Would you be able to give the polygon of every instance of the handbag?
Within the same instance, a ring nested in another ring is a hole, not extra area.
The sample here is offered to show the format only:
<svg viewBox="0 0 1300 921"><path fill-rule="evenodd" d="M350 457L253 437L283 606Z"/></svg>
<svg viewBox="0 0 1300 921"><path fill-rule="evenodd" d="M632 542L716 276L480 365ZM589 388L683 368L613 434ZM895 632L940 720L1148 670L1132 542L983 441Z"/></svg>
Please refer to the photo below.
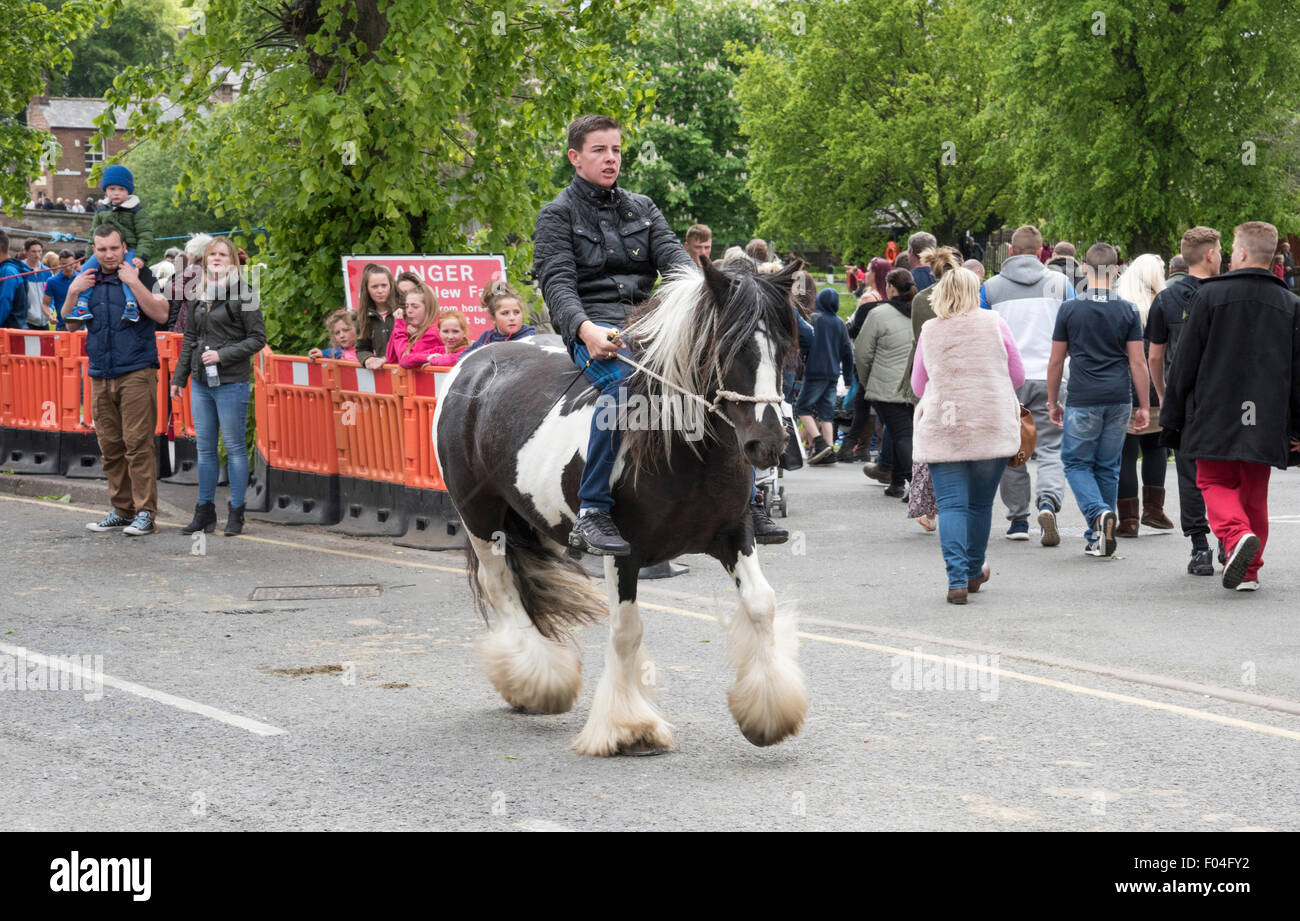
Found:
<svg viewBox="0 0 1300 921"><path fill-rule="evenodd" d="M1036 445L1037 430L1031 413L1023 404L1019 404L1020 447L1017 453L1011 457L1008 463L1008 467L1018 467L1024 465L1033 453Z"/></svg>

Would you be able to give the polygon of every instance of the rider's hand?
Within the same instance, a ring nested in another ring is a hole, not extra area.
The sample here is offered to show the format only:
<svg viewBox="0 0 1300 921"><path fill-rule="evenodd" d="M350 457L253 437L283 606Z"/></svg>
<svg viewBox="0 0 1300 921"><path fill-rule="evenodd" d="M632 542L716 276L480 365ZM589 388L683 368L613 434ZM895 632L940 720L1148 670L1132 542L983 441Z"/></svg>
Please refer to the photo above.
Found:
<svg viewBox="0 0 1300 921"><path fill-rule="evenodd" d="M613 358L618 353L618 345L607 337L610 330L587 320L582 323L578 330L579 336L592 358L603 359Z"/></svg>

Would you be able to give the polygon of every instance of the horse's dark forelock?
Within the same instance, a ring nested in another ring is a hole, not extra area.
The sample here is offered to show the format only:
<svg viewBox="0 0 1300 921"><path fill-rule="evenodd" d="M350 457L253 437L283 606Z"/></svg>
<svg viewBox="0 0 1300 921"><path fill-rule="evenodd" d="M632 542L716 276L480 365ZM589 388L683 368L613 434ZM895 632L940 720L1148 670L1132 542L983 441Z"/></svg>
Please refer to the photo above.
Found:
<svg viewBox="0 0 1300 921"><path fill-rule="evenodd" d="M724 299L718 303L706 282L695 272L687 278L678 274L667 280L658 294L629 316L629 329L634 331L631 344L634 357L644 357L644 342L637 341L638 322L649 318L675 297L680 311L683 290L678 285L690 284L690 316L678 315L678 323L693 323L693 328L704 330L703 338L691 339L689 360L695 369L696 390L705 398L720 378L726 378L745 355L757 365L758 357L754 342L760 326L775 348L774 361L779 372L798 340L794 309L789 299L789 273L773 276L759 275L747 267L723 269L728 282ZM624 435L633 469L654 467L668 445L662 432L629 429ZM651 377L638 372L629 380L628 391L655 396L670 392ZM706 414L705 426L712 425Z"/></svg>
<svg viewBox="0 0 1300 921"><path fill-rule="evenodd" d="M752 343L761 323L776 349L776 368L783 367L786 356L797 340L797 330L792 306L789 301L788 291L769 276L745 272L739 272L729 276L732 280L725 304L718 305L719 321L715 329L717 342L711 346L711 357L725 378L737 358Z"/></svg>

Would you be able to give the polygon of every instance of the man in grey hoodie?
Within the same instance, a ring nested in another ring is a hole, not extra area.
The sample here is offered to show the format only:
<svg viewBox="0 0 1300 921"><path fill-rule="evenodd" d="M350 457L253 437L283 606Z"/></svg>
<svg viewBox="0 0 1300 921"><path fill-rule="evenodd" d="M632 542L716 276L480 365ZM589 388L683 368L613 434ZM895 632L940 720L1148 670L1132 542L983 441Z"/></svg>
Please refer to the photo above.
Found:
<svg viewBox="0 0 1300 921"><path fill-rule="evenodd" d="M1050 422L1047 395L1047 371L1057 313L1062 303L1075 297L1075 288L1066 275L1048 269L1037 257L1043 242L1039 229L1027 224L1013 232L1010 256L1003 262L1000 273L980 286L980 307L998 312L1014 335L1024 365L1025 381L1016 391L1021 403L1031 411L1037 431L1036 449L1038 484L1034 501L1043 546L1057 546L1060 540L1056 517L1060 510L1065 488L1064 470L1060 455L1062 429ZM1001 497L1008 510L1009 528L1005 536L1012 540L1028 540L1031 491L1030 476L1027 465L1008 467L1001 480ZM1061 400L1065 401L1063 384Z"/></svg>

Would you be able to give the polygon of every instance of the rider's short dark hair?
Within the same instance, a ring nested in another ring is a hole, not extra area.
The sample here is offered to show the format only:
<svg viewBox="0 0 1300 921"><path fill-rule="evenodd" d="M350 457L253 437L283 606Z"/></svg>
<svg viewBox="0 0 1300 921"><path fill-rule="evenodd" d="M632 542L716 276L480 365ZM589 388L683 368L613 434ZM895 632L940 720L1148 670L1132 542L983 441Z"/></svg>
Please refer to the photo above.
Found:
<svg viewBox="0 0 1300 921"><path fill-rule="evenodd" d="M574 119L568 126L568 148L581 152L587 136L593 132L611 130L621 130L621 124L611 117L602 115L587 114Z"/></svg>

